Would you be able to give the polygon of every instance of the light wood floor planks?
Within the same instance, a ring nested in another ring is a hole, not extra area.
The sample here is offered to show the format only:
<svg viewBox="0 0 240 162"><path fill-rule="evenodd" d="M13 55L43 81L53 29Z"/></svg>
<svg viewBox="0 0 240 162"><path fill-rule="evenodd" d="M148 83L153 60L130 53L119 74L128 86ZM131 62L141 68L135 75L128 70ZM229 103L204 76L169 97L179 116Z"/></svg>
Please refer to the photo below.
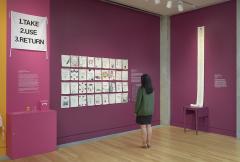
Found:
<svg viewBox="0 0 240 162"><path fill-rule="evenodd" d="M140 140L140 132L133 132L112 138L75 145L59 148L57 151L45 154L19 159L13 161L20 162L89 162L161 162L231 162L240 162L240 141L235 138L226 136L218 135L210 133L199 132L199 135L195 135L195 132L191 131L184 134L183 129L175 127L162 127L153 129L153 136L152 147L149 149L140 148L141 141Z"/></svg>

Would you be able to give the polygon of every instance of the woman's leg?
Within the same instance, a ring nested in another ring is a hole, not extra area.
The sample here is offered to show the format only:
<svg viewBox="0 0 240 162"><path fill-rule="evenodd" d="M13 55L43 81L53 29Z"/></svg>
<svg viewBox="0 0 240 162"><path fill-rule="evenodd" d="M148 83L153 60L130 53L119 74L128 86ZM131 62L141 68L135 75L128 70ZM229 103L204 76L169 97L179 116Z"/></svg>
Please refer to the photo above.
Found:
<svg viewBox="0 0 240 162"><path fill-rule="evenodd" d="M148 124L147 127L147 143L148 147L151 147L151 142L152 132L152 128L151 124Z"/></svg>
<svg viewBox="0 0 240 162"><path fill-rule="evenodd" d="M145 125L140 125L141 129L142 136L143 146L145 147L147 144L147 126Z"/></svg>

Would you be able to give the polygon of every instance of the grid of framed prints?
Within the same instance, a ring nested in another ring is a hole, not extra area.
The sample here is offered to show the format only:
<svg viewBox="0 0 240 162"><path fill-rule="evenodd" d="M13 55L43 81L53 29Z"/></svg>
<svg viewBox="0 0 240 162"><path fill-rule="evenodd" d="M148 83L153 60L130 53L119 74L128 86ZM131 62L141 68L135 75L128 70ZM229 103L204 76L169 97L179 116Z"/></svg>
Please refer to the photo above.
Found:
<svg viewBox="0 0 240 162"><path fill-rule="evenodd" d="M101 105L115 104L126 103L128 102L128 59L122 59L104 58L96 57L80 56L72 55L61 55L61 108L75 108L88 106Z"/></svg>

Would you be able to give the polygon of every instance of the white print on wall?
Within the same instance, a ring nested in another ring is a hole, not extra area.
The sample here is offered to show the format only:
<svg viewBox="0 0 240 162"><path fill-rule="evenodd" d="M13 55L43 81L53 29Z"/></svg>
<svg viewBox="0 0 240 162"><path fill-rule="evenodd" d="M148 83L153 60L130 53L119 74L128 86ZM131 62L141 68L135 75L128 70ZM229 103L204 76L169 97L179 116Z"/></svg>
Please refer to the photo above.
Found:
<svg viewBox="0 0 240 162"><path fill-rule="evenodd" d="M95 64L94 63L95 58L93 57L88 57L87 61L88 59L88 68L94 68Z"/></svg>
<svg viewBox="0 0 240 162"><path fill-rule="evenodd" d="M88 106L113 104L128 103L128 60L124 59L105 58L95 57L69 55L61 55L61 108L74 108Z"/></svg>
<svg viewBox="0 0 240 162"><path fill-rule="evenodd" d="M61 96L61 108L69 108L70 106L69 96Z"/></svg>
<svg viewBox="0 0 240 162"><path fill-rule="evenodd" d="M84 68L88 67L87 66L87 57L85 56L79 56L79 67Z"/></svg>
<svg viewBox="0 0 240 162"><path fill-rule="evenodd" d="M70 80L70 73L71 73L70 69L68 69L62 68L61 71L61 78L63 81L67 81Z"/></svg>
<svg viewBox="0 0 240 162"><path fill-rule="evenodd" d="M95 68L102 68L102 58L95 57Z"/></svg>
<svg viewBox="0 0 240 162"><path fill-rule="evenodd" d="M79 80L83 81L86 80L87 80L87 70L85 69L79 69Z"/></svg>
<svg viewBox="0 0 240 162"><path fill-rule="evenodd" d="M61 94L70 94L70 83L66 82L62 82L61 85Z"/></svg>
<svg viewBox="0 0 240 162"><path fill-rule="evenodd" d="M95 105L102 105L102 95L100 94L96 94L95 97Z"/></svg>
<svg viewBox="0 0 240 162"><path fill-rule="evenodd" d="M95 104L94 99L95 99L94 95L87 95L87 105L90 106L94 106Z"/></svg>
<svg viewBox="0 0 240 162"><path fill-rule="evenodd" d="M11 11L11 48L18 49L30 50L39 51L47 51L47 17L33 16L34 15L24 14L20 13Z"/></svg>
<svg viewBox="0 0 240 162"><path fill-rule="evenodd" d="M78 68L79 65L77 64L79 63L78 60L78 56L71 56L71 67L76 68Z"/></svg>
<svg viewBox="0 0 240 162"><path fill-rule="evenodd" d="M79 82L79 93L81 94L85 94L87 91L87 83L85 82Z"/></svg>
<svg viewBox="0 0 240 162"><path fill-rule="evenodd" d="M62 68L63 67L70 67L70 55L61 55Z"/></svg>
<svg viewBox="0 0 240 162"><path fill-rule="evenodd" d="M73 107L78 107L78 95L72 95L74 96L70 96L70 106Z"/></svg>
<svg viewBox="0 0 240 162"><path fill-rule="evenodd" d="M87 100L86 95L79 95L79 106L82 107L87 105Z"/></svg>

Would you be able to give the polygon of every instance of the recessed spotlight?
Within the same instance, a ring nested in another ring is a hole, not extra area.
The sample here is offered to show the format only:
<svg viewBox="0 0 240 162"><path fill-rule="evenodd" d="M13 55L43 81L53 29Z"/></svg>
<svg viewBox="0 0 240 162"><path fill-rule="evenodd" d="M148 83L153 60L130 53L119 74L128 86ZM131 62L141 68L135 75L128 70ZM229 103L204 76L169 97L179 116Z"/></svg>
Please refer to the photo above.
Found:
<svg viewBox="0 0 240 162"><path fill-rule="evenodd" d="M160 4L160 0L155 0L155 4Z"/></svg>
<svg viewBox="0 0 240 162"><path fill-rule="evenodd" d="M166 7L168 8L172 8L172 0L168 0L167 3Z"/></svg>
<svg viewBox="0 0 240 162"><path fill-rule="evenodd" d="M178 11L181 12L185 11L184 10L183 6L183 2L182 1L178 1L178 5L177 8L178 6Z"/></svg>

